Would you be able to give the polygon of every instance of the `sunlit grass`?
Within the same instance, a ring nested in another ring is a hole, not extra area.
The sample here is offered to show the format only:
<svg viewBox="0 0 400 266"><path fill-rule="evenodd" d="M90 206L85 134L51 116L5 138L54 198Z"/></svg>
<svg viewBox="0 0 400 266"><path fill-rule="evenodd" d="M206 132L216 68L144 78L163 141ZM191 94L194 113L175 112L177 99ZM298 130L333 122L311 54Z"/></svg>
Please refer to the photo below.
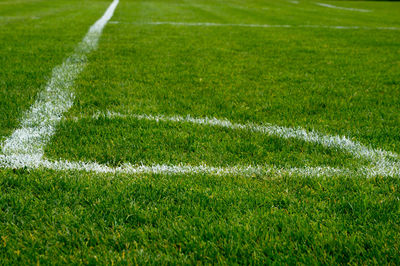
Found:
<svg viewBox="0 0 400 266"><path fill-rule="evenodd" d="M107 25L101 38L98 50L89 56L87 66L74 85L75 101L46 149L46 158L76 161L92 161L113 166L124 164L180 164L221 166L266 164L284 167L325 166L353 168L364 162L344 152L292 139L284 139L246 132L187 124L145 121L127 117L91 119L93 113L110 111L124 113L226 118L236 123L250 123L298 127L333 135L344 135L365 145L398 153L400 145L400 89L400 31L371 29L284 28L206 27L202 26L150 25L145 23L159 21L231 23L240 24L319 25L377 27L399 27L399 4L391 2L329 1L332 5L373 10L367 13L326 8L309 1L301 1L297 4L286 1L135 1L121 0L112 20L120 22ZM93 173L19 169L0 169L0 263L5 264L182 264L209 263L232 264L339 264L399 264L400 221L400 182L398 178L347 176L336 177L268 176L241 177L201 175L106 175ZM0 136L3 140L16 128L23 113L34 102L37 92L43 89L53 68L69 55L93 23L104 12L110 1L0 1L0 111Z"/></svg>

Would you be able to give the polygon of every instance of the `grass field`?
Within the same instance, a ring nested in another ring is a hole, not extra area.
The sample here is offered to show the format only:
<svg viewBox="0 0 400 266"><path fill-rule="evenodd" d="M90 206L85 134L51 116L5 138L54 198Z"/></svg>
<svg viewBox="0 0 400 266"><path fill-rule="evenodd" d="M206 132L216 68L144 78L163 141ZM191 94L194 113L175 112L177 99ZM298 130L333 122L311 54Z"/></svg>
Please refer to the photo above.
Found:
<svg viewBox="0 0 400 266"><path fill-rule="evenodd" d="M124 0L107 1L93 0L26 0L10 1L0 0L0 247L1 264L252 264L400 264L400 33L400 2L371 1L173 0L156 1Z"/></svg>

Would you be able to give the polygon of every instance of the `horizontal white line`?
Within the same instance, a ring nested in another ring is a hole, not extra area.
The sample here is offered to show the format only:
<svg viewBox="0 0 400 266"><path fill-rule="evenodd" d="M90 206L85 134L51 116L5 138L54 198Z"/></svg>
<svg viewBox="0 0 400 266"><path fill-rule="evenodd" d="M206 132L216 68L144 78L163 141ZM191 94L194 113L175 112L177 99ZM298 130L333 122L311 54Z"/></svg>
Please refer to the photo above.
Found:
<svg viewBox="0 0 400 266"><path fill-rule="evenodd" d="M268 28L272 28L276 27L280 28L282 27L286 27L288 28L293 26L289 25L272 25L266 24L243 24L223 23L201 22L174 22L170 21L154 22L128 22L114 21L110 21L110 24L118 24L120 23L125 24L146 25L164 25L185 26L195 26L216 27L232 27L230 26L237 27L249 27Z"/></svg>
<svg viewBox="0 0 400 266"><path fill-rule="evenodd" d="M358 158L362 158L373 161L376 161L384 159L400 159L400 156L396 153L386 151L379 149L374 149L361 144L350 139L344 136L332 135L325 135L315 131L308 131L302 128L292 128L269 124L260 125L253 123L239 124L241 123L234 123L226 119L210 118L196 118L189 115L185 116L173 115L175 116L159 115L137 114L123 114L110 111L102 113L97 113L90 117L91 119L108 118L125 118L129 117L141 120L145 120L171 122L182 122L208 126L215 126L227 128L235 130L243 130L260 133L271 136L274 136L286 139L292 138L301 140L306 142L319 144L325 147L343 150ZM74 118L75 120L80 118Z"/></svg>
<svg viewBox="0 0 400 266"><path fill-rule="evenodd" d="M201 125L222 127L229 128L233 130L245 130L258 133L286 138L294 138L303 140L308 142L317 143L327 147L342 149L358 157L366 158L372 161L370 165L357 167L355 170L334 168L329 166L313 167L306 166L302 167L282 168L270 165L246 166L239 165L228 167L209 166L204 164L196 166L182 164L174 165L134 165L127 163L119 167L112 167L94 162L72 162L64 160L54 161L41 158L43 157L27 154L20 154L0 155L0 168L8 168L49 169L59 171L80 171L109 174L121 173L128 174L167 174L171 175L182 174L199 174L222 175L249 176L259 175L266 176L305 176L314 177L323 176L327 177L334 176L364 176L368 177L379 176L385 176L400 177L400 171L399 156L395 153L368 148L345 137L324 135L313 131L309 131L299 128L296 129L271 125L257 125L253 123L241 124L215 118L199 118L176 116L124 114L109 112L104 113L98 113L89 117L72 118L75 120L83 118L96 119L132 118L137 119L142 119L160 122L168 122L191 123Z"/></svg>
<svg viewBox="0 0 400 266"><path fill-rule="evenodd" d="M183 26L187 26L210 27L238 27L261 28L314 28L337 29L351 29L374 30L400 30L400 27L380 27L358 26L353 26L319 25L296 25L274 24L246 24L224 23L200 22L174 22L170 21L154 22L128 22L114 21L110 21L109 24L119 24L119 23L123 24L144 25L162 25Z"/></svg>
<svg viewBox="0 0 400 266"><path fill-rule="evenodd" d="M325 135L315 131L307 131L301 128L291 128L268 124L259 125L252 123L243 124L235 123L225 119L209 118L196 118L189 116L172 116L158 115L136 114L124 114L108 111L104 113L98 113L88 117L77 117L72 119L77 120L84 118L96 119L105 118L111 119L116 118L130 118L160 122L170 122L189 123L208 126L214 126L228 128L234 130L244 130L287 139L290 138L302 140L306 142L318 144L328 148L332 148L345 151L351 154L357 158L362 158L370 161L370 165L366 166L360 166L357 171L352 171L348 169L336 169L328 167L319 167L289 168L283 169L268 165L268 169L278 169L280 172L293 174L302 172L309 176L322 175L349 174L367 176L400 176L400 156L396 153L368 147L352 140L344 136L330 135ZM256 169L266 169L262 166L257 166ZM222 168L225 169L237 169L235 168ZM245 166L239 166L240 169Z"/></svg>
<svg viewBox="0 0 400 266"><path fill-rule="evenodd" d="M252 176L256 175L271 176L279 176L283 175L294 176L308 176L312 177L325 176L337 176L351 174L348 170L339 169L328 167L314 167L292 168L280 168L266 165L262 166L244 166L222 167L216 167L204 165L195 166L187 165L161 165L157 164L149 166L143 165L134 165L127 163L119 167L112 167L94 162L71 162L64 160L56 161L52 161L28 155L0 155L0 168L8 168L17 169L21 168L32 169L47 169L59 171L77 171L92 172L98 174L114 174L118 173L127 174L166 174L170 175L185 174L207 174L219 176L225 175L234 176Z"/></svg>
<svg viewBox="0 0 400 266"><path fill-rule="evenodd" d="M344 10L350 11L363 12L371 12L371 10L364 9L352 8L336 6L324 3L314 3L317 5L329 8Z"/></svg>

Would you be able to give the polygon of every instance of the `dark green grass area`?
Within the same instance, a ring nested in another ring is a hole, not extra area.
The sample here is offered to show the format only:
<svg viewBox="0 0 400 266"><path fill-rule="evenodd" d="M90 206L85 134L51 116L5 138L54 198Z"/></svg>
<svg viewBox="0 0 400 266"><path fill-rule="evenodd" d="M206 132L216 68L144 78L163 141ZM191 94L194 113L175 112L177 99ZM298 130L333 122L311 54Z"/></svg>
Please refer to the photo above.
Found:
<svg viewBox="0 0 400 266"><path fill-rule="evenodd" d="M398 264L400 236L399 211L400 179L367 179L354 177L344 178L268 178L261 180L238 177L189 176L120 176L108 177L80 174L38 171L33 172L0 170L0 253L3 264L70 263L109 264L113 263L155 264L196 263L249 264L276 263L335 264L339 263L362 264Z"/></svg>
<svg viewBox="0 0 400 266"><path fill-rule="evenodd" d="M0 140L9 135L18 125L19 120L23 114L35 100L37 92L43 89L46 83L50 78L52 69L62 61L74 48L87 31L89 27L102 13L109 2L89 2L71 1L0 1L0 64L1 68L0 75Z"/></svg>
<svg viewBox="0 0 400 266"><path fill-rule="evenodd" d="M51 144L46 147L47 156L54 159L66 159L72 161L94 161L115 166L125 163L152 165L157 164L186 164L195 165L206 164L210 166L259 165L274 165L280 167L296 167L328 165L334 167L345 167L351 169L360 165L363 160L357 159L336 149L327 149L320 145L311 144L294 139L283 139L276 137L270 137L260 133L216 127L196 125L185 123L145 121L132 118L121 118L111 119L107 118L91 119L85 119L78 122L72 121L64 121L59 127L58 131Z"/></svg>

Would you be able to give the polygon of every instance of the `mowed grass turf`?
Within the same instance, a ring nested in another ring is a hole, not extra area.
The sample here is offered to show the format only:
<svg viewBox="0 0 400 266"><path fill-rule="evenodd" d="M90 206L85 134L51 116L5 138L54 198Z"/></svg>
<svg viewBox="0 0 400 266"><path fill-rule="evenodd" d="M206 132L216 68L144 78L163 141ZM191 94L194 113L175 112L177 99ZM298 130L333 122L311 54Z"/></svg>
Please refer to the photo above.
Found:
<svg viewBox="0 0 400 266"><path fill-rule="evenodd" d="M220 166L271 164L280 167L326 166L354 168L366 163L343 152L292 139L288 140L252 133L187 124L148 121L131 118L90 118L95 112L108 112L226 118L234 122L266 124L314 129L327 134L347 136L369 146L399 153L400 30L381 30L376 27L400 27L398 16L400 5L392 2L330 1L331 5L372 10L360 12L322 7L311 1L301 1L297 4L286 1L121 1L114 16L103 32L98 50L89 55L87 67L75 82L75 101L46 149L46 158L76 161L95 161L112 166L124 164L180 164ZM247 264L276 263L334 264L338 263L399 264L400 223L399 199L400 180L396 177L375 177L370 179L360 176L333 177L277 176L214 176L201 174L153 175L106 175L93 173L19 169L0 169L0 258L4 264L27 263L139 263L236 263ZM103 13L110 1L0 1L0 41L7 49L2 49L1 92L0 135L3 139L10 135L25 111L34 102L36 93L44 88L53 68L69 55L88 29ZM292 25L290 28L254 28L239 26L152 25L148 23L169 22L192 23ZM305 28L299 25L332 26L359 26L359 29Z"/></svg>
<svg viewBox="0 0 400 266"><path fill-rule="evenodd" d="M357 159L346 153L336 150L294 139L282 139L278 137L268 137L264 134L198 125L194 125L186 123L145 121L138 120L134 118L107 118L89 119L85 118L78 122L65 122L59 128L58 134L47 148L47 155L56 158L69 158L76 161L91 161L95 159L97 162L114 166L120 166L127 162L134 164L152 165L157 164L177 165L181 163L196 165L222 166L227 167L237 165L262 165L266 163L280 167L301 167L305 165L317 167L323 165L338 167L354 168L360 165L360 160L364 165L369 161ZM53 147L56 142L57 148Z"/></svg>
<svg viewBox="0 0 400 266"><path fill-rule="evenodd" d="M82 1L0 1L0 63L1 67L0 76L0 137L4 138L11 134L18 125L18 122L22 115L34 101L37 93L44 88L47 81L51 76L52 69L57 65L61 64L65 57L74 50L75 46L82 38L90 26L102 13L107 6L107 2L98 2L94 1L85 5Z"/></svg>
<svg viewBox="0 0 400 266"><path fill-rule="evenodd" d="M1 172L1 254L3 263L92 263L162 264L207 263L235 264L290 263L300 262L305 264L368 263L399 263L399 193L400 185L398 179L379 178L369 179L356 177L340 178L285 178L252 179L240 177L218 177L202 175L169 176L157 175L131 176L117 175L113 177L75 173L40 171L6 170Z"/></svg>

